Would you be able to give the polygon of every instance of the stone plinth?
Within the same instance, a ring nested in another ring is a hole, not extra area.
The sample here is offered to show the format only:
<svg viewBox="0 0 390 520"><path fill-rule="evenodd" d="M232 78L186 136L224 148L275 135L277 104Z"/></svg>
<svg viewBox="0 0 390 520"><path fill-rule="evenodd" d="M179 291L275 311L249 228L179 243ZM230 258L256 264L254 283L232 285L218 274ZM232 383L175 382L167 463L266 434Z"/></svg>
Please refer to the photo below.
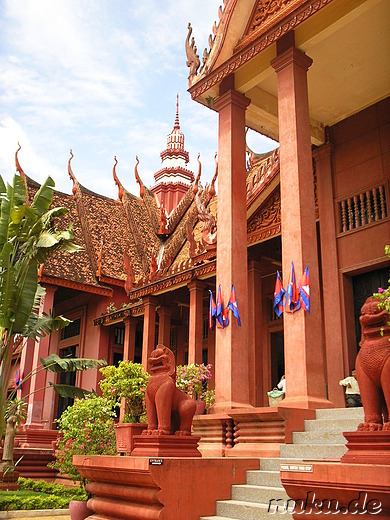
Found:
<svg viewBox="0 0 390 520"><path fill-rule="evenodd" d="M315 411L306 409L292 409L287 410L276 407L258 407L260 408L239 409L230 411L228 414L234 421L233 449L225 451L225 456L233 457L236 456L276 457L280 457L280 444L287 442L292 443L292 431L304 431L304 420L315 417Z"/></svg>
<svg viewBox="0 0 390 520"><path fill-rule="evenodd" d="M368 516L374 515L376 519L390 519L390 469L388 465L350 464L305 461L297 469L297 464L281 464L281 480L286 492L291 499L289 504L277 503L270 505L272 512L277 505L280 513L287 504L291 512L295 500L296 504L296 510L293 514L294 520L303 517L309 519L318 519L321 511L325 513L331 500L331 517L337 510L342 518L355 518L365 511Z"/></svg>
<svg viewBox="0 0 390 520"><path fill-rule="evenodd" d="M172 435L138 435L134 437L134 448L131 453L134 456L163 457L202 457L201 453L197 449L200 438L190 435L186 436Z"/></svg>
<svg viewBox="0 0 390 520"><path fill-rule="evenodd" d="M14 470L13 472L11 468L8 470L0 470L0 490L3 491L14 491L18 489L19 487L17 481L20 475L18 471Z"/></svg>
<svg viewBox="0 0 390 520"><path fill-rule="evenodd" d="M58 435L58 431L54 430L39 428L35 426L33 427L29 425L24 425L19 429L17 434L15 440L18 446L22 448L52 448L53 444L52 445L53 441L56 441Z"/></svg>
<svg viewBox="0 0 390 520"><path fill-rule="evenodd" d="M341 463L370 464L388 465L390 470L390 430L386 430L384 431L379 431L369 432L365 431L347 432L343 434L347 441L347 445L348 450L341 459Z"/></svg>
<svg viewBox="0 0 390 520"><path fill-rule="evenodd" d="M225 456L225 451L232 448L233 438L233 422L231 418L224 414L216 414L212 415L195 416L193 420L193 431L194 435L199 436L200 440L198 448L203 457L218 457Z"/></svg>
<svg viewBox="0 0 390 520"><path fill-rule="evenodd" d="M95 512L91 519L108 520L139 520L144 519L155 520L190 520L197 519L201 516L215 515L215 501L231 498L231 484L244 484L246 480L246 471L259 469L259 459L195 458L167 458L104 456L74 456L73 462L82 475L91 480L86 489L95 496L88 501L88 506Z"/></svg>

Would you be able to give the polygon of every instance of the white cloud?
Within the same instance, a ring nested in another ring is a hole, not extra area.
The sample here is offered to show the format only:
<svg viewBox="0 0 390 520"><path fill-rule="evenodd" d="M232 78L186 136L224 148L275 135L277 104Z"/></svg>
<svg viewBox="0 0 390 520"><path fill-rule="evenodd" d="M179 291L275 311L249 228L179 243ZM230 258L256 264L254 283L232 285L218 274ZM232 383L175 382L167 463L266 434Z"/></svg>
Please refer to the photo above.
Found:
<svg viewBox="0 0 390 520"><path fill-rule="evenodd" d="M180 93L180 119L191 161L189 167L197 172L196 154L201 151L204 175L212 176L214 169L214 154L217 144L217 116L193 101L186 91L188 71L185 62L185 42L188 21L192 22L198 49L205 47L221 1L199 0L195 2L118 0L111 2L100 0L5 0L0 29L3 34L3 44L0 53L0 101L2 108L0 134L3 138L0 144L0 167L14 171L14 155L19 139L22 145L20 161L27 174L40 182L51 172L58 188L69 193L72 188L66 171L70 147L76 155L72 164L76 177L87 188L116 197L116 188L112 179L113 155L119 156L118 173L126 172L123 184L128 188L134 185L134 163L136 153L140 156L140 173L148 186L154 183L153 174L161 166L160 153L166 146L166 135L173 127L176 91Z"/></svg>

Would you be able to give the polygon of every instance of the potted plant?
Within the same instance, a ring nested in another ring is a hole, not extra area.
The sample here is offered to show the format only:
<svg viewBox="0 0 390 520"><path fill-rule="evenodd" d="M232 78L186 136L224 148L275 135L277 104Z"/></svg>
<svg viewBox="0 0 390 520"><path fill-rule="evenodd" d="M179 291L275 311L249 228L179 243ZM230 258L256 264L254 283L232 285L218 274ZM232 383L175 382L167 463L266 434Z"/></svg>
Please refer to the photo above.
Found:
<svg viewBox="0 0 390 520"><path fill-rule="evenodd" d="M73 455L111 455L116 454L114 423L114 413L108 400L95 394L92 394L80 399L76 399L73 405L68 407L57 421L59 434L57 445L54 455L55 461L48 465L75 482L80 482L80 487L85 487L86 482L73 464ZM72 520L79 520L91 515L92 511L88 510L86 502L82 504L72 500L69 507ZM84 509L80 517L78 509Z"/></svg>
<svg viewBox="0 0 390 520"><path fill-rule="evenodd" d="M102 394L111 404L111 406L120 411L119 424L115 425L116 444L118 453L131 453L133 446L133 436L140 435L147 425L145 402L145 391L150 376L145 370L142 364L126 360L120 362L118 366L107 366L100 369L103 378L99 383Z"/></svg>
<svg viewBox="0 0 390 520"><path fill-rule="evenodd" d="M176 369L176 386L181 390L197 401L197 407L196 414L203 414L206 409L206 411L214 404L215 398L215 391L208 388L208 382L212 376L211 370L212 364L205 365L203 364L178 365Z"/></svg>

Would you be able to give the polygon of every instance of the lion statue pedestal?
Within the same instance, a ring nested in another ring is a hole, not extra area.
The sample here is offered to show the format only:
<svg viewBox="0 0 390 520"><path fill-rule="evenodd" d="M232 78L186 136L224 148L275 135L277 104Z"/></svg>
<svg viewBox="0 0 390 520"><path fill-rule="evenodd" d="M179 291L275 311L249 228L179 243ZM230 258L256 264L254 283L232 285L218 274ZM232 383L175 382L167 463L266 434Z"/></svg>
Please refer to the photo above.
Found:
<svg viewBox="0 0 390 520"><path fill-rule="evenodd" d="M146 389L146 408L148 424L147 428L141 435L134 438L134 448L131 454L133 456L178 457L201 457L201 454L197 448L200 437L195 437L191 434L193 417L195 413L196 403L188 395L176 388L176 368L175 357L171 350L160 343L152 353L148 361L148 370L151 376Z"/></svg>

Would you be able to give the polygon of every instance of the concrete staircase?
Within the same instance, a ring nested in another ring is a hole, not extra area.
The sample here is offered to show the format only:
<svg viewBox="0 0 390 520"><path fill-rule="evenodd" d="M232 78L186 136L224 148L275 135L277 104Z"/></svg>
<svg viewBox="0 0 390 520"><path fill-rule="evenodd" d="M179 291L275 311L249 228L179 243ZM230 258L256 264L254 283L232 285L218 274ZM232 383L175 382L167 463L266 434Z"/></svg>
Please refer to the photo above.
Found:
<svg viewBox="0 0 390 520"><path fill-rule="evenodd" d="M291 511L293 505L288 506L288 497L281 483L279 475L280 464L286 462L295 462L307 460L316 460L329 459L338 460L346 452L345 441L342 432L356 430L358 424L363 421L363 408L357 408L316 410L316 420L305 420L305 432L293 432L293 444L284 444L280 446L280 458L265 458L260 460L260 469L256 471L247 471L247 481L245 485L232 485L232 498L228 500L216 501L216 516L202 516L200 520L257 520L269 519L269 515L277 516L281 515L285 518L292 518ZM275 505L279 505L276 511Z"/></svg>

